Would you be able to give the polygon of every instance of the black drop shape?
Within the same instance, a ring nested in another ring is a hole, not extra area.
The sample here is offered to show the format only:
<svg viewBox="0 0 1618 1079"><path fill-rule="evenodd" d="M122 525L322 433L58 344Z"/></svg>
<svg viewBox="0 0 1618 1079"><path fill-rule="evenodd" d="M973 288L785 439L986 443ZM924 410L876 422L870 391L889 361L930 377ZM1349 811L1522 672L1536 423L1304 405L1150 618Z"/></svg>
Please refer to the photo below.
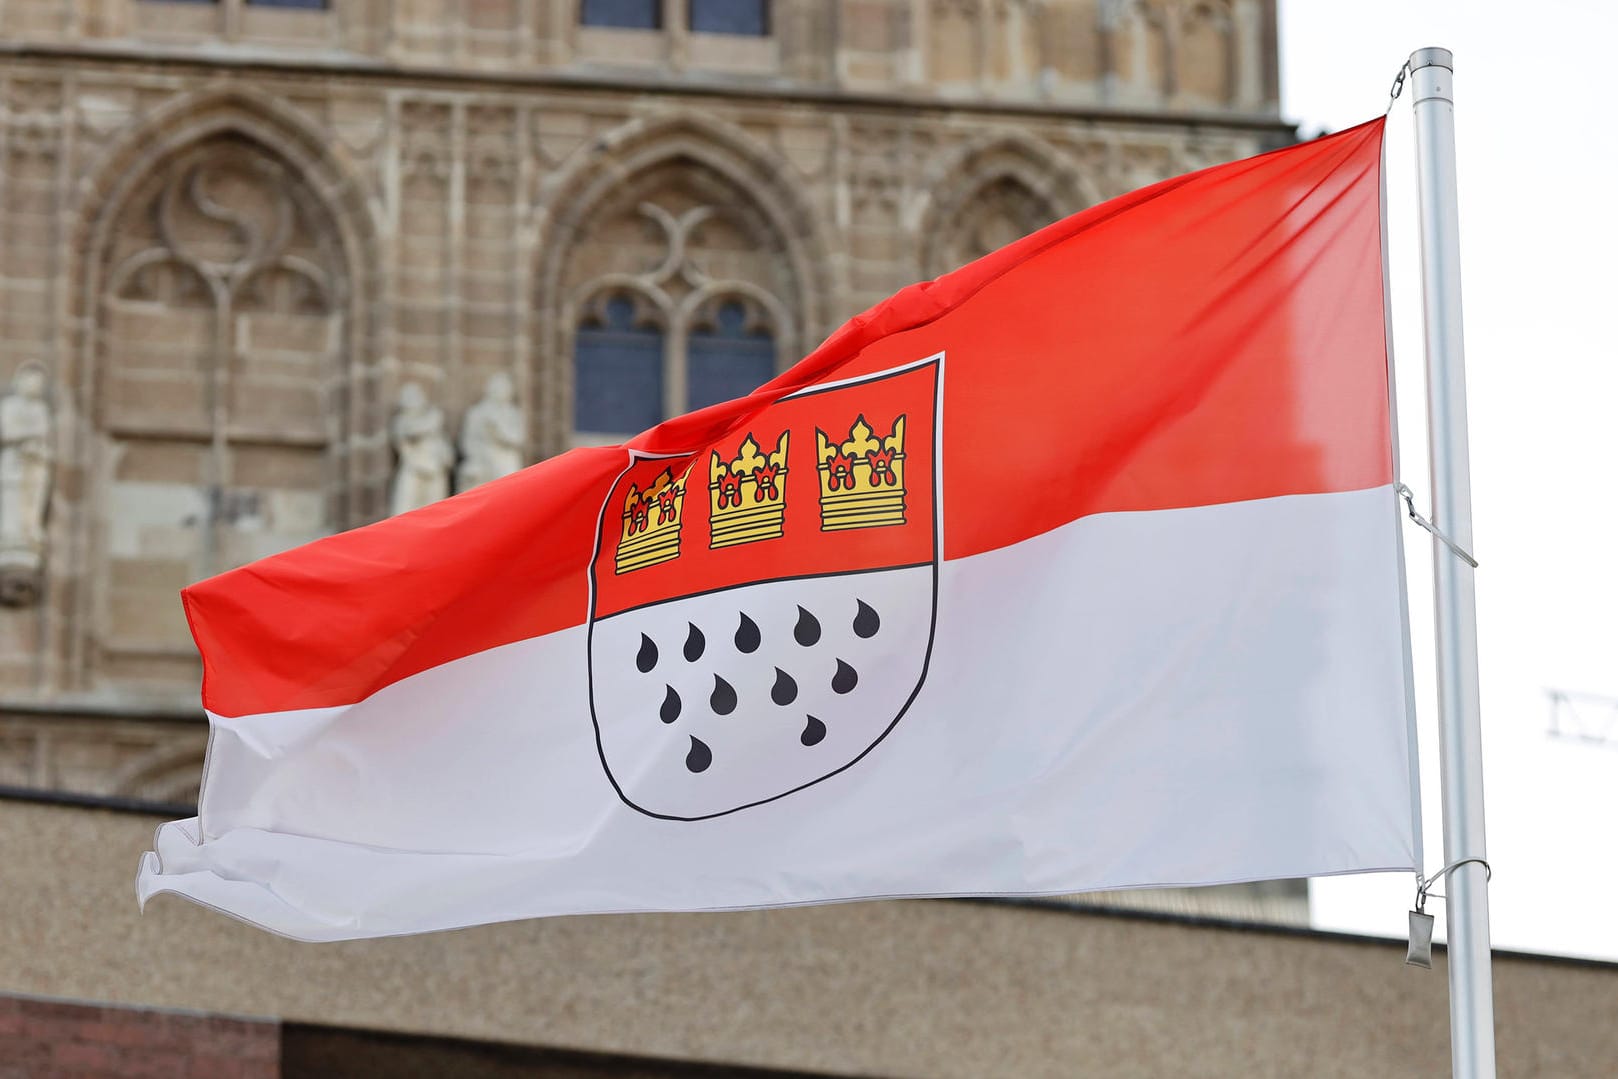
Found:
<svg viewBox="0 0 1618 1079"><path fill-rule="evenodd" d="M700 773L706 770L712 763L712 753L709 747L693 735L690 739L691 745L685 760L686 767L693 773Z"/></svg>
<svg viewBox="0 0 1618 1079"><path fill-rule="evenodd" d="M803 607L798 606L799 617L794 629L794 637L801 646L808 647L817 643L821 635L821 626L817 619Z"/></svg>
<svg viewBox="0 0 1618 1079"><path fill-rule="evenodd" d="M805 727L800 736L801 743L806 747L815 745L823 740L827 732L825 725L822 721L812 715L808 715Z"/></svg>
<svg viewBox="0 0 1618 1079"><path fill-rule="evenodd" d="M856 670L845 661L839 658L836 672L832 680L832 688L839 694L845 694L854 689L857 684L858 678Z"/></svg>
<svg viewBox="0 0 1618 1079"><path fill-rule="evenodd" d="M737 705L737 696L733 687L719 675L715 675L715 687L710 697L710 704L714 712L719 715L727 715L734 711Z"/></svg>
<svg viewBox="0 0 1618 1079"><path fill-rule="evenodd" d="M754 652L759 646L761 642L761 636L759 628L750 617L743 613L740 617L740 622L734 638L735 645L740 652L747 654Z"/></svg>
<svg viewBox="0 0 1618 1079"><path fill-rule="evenodd" d="M777 704L783 706L789 705L795 700L798 693L798 686L794 679L784 671L776 667L776 678L771 691L771 698Z"/></svg>
<svg viewBox="0 0 1618 1079"><path fill-rule="evenodd" d="M674 722L680 715L682 703L678 694L670 684L667 688L665 699L659 712L662 722L666 724Z"/></svg>
<svg viewBox="0 0 1618 1079"><path fill-rule="evenodd" d="M701 631L692 623L688 623L688 636L684 645L684 657L689 662L696 662L702 655L705 648L705 638Z"/></svg>
<svg viewBox="0 0 1618 1079"><path fill-rule="evenodd" d="M636 666L641 673L648 673L655 667L658 657L658 651L656 645L647 635L643 633L640 649L636 657Z"/></svg>
<svg viewBox="0 0 1618 1079"><path fill-rule="evenodd" d="M868 639L876 634L880 627L880 619L876 611L862 600L859 599L857 612L853 624L853 629L856 635L863 639Z"/></svg>

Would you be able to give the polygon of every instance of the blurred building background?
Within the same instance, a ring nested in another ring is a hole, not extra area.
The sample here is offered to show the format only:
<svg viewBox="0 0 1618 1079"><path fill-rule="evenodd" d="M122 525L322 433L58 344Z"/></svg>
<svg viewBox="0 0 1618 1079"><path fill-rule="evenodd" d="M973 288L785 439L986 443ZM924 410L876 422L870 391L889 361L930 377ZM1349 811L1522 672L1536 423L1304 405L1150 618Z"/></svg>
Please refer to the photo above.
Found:
<svg viewBox="0 0 1618 1079"><path fill-rule="evenodd" d="M367 1059L383 1074L719 1075L767 1065L869 1075L1071 1074L1073 1061L1137 1060L1148 1075L1183 1057L1097 1035L1091 1057L1028 1017L955 1056L949 1030L884 1021L894 1002L874 1003L862 1027L857 985L817 980L830 968L900 964L862 991L901 991L914 1008L973 1013L983 994L1040 992L983 952L1008 933L1072 961L1060 977L1087 977L1074 941L1098 941L1110 976L1126 977L1135 947L1194 972L1213 960L1215 930L1086 914L1095 904L1278 925L1308 924L1304 882L1079 898L1069 905L915 904L708 919L584 919L325 949L297 948L165 899L138 921L128 884L156 816L192 813L206 744L197 659L176 594L181 585L575 445L616 441L672 414L744 393L795 361L841 322L906 284L947 271L1059 217L1153 181L1291 141L1279 109L1274 0L0 0L0 794L0 994L0 1033L44 1075L68 1045L85 1075L176 1052L199 1075L336 1074ZM645 1023L677 971L732 1016L680 1002L685 1029ZM940 979L972 979L932 1003L886 935L894 927ZM131 1011L138 1005L245 1013L271 1023ZM804 1050L820 1005L839 1016L821 1050ZM996 1036L1031 1054L994 1069ZM475 1041L390 1041L370 1028Z"/></svg>
<svg viewBox="0 0 1618 1079"><path fill-rule="evenodd" d="M438 430L440 482L472 479L450 459L491 378L511 387L509 468L581 443L618 441L679 412L744 394L794 362L844 320L911 282L942 273L1080 208L1159 179L1268 148L1292 137L1279 116L1273 3L1022 0L409 0L7 0L1 6L0 387L37 364L48 418L38 542L0 543L0 785L182 807L194 803L207 734L196 703L200 668L176 593L186 583L391 511L404 462L389 424L409 383L420 389L413 413ZM1307 904L1298 886L1139 898L1140 902L1304 921ZM0 499L0 515L28 516L27 498Z"/></svg>

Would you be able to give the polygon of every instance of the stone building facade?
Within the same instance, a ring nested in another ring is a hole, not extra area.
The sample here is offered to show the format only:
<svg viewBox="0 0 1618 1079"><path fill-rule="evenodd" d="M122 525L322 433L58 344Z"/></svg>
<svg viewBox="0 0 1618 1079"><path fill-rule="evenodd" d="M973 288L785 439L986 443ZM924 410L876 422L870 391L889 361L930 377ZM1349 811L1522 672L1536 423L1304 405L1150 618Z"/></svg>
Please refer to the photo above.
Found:
<svg viewBox="0 0 1618 1079"><path fill-rule="evenodd" d="M1274 0L0 0L0 392L49 430L13 451L13 485L0 484L0 518L31 519L27 490L43 492L38 538L0 552L0 787L181 807L194 801L207 732L196 702L200 669L177 594L183 584L388 512L397 456L389 425L407 383L444 416L450 439L494 378L512 387L523 460L626 435L663 415L746 389L797 359L845 319L912 281L942 273L1060 216L1169 175L1266 149L1292 137L1279 115Z"/></svg>

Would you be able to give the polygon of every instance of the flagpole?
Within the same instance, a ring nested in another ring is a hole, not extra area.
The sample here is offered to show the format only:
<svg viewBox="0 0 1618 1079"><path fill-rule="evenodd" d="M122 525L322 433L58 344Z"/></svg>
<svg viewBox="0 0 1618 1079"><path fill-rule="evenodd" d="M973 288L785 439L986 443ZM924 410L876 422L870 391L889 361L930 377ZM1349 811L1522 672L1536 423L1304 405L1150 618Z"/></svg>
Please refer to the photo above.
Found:
<svg viewBox="0 0 1618 1079"><path fill-rule="evenodd" d="M1445 861L1448 872L1446 911L1453 1076L1457 1079L1491 1079L1495 1074L1494 1034L1475 606L1474 569L1434 537L1441 778ZM1409 57L1417 147L1431 472L1435 526L1463 551L1473 549L1459 252L1451 51L1424 47Z"/></svg>

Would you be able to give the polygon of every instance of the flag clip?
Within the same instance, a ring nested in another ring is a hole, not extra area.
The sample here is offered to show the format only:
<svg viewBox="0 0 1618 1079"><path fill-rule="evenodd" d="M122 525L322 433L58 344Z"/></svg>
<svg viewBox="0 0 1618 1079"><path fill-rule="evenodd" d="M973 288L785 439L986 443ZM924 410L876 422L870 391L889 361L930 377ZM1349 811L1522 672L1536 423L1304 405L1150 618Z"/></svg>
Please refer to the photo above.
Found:
<svg viewBox="0 0 1618 1079"><path fill-rule="evenodd" d="M1418 875L1415 908L1409 912L1409 939L1405 964L1431 970L1432 939L1435 920L1433 916L1425 912L1425 904L1429 896L1446 897L1431 890L1436 882L1464 864L1474 862L1483 865L1487 881L1492 879L1492 870L1485 858L1471 857L1457 860L1443 867L1429 877L1422 878Z"/></svg>
<svg viewBox="0 0 1618 1079"><path fill-rule="evenodd" d="M1432 522L1417 511L1411 489L1401 482L1397 482L1395 488L1396 493L1403 498L1410 518L1420 527L1427 531L1441 542L1454 554L1474 569L1478 568L1479 563L1469 552L1462 548L1441 531Z"/></svg>
<svg viewBox="0 0 1618 1079"><path fill-rule="evenodd" d="M1407 60L1404 65L1400 68L1390 90L1388 105L1384 115L1391 114L1391 110L1401 93L1405 82L1411 70L1410 64Z"/></svg>

